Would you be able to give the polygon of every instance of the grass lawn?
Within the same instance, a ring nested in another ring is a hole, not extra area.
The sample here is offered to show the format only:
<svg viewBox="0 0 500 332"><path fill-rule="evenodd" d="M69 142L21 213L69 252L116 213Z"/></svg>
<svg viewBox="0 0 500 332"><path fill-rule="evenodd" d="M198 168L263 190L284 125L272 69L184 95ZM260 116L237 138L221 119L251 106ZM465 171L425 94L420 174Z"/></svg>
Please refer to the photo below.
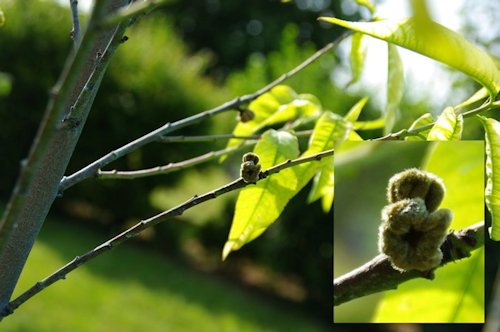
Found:
<svg viewBox="0 0 500 332"><path fill-rule="evenodd" d="M171 262L154 252L143 250L127 244L123 244L71 273L66 279L51 286L24 304L12 315L0 322L0 331L148 331L300 331L327 331L327 326L321 326L305 317L299 312L276 306L235 287L191 271ZM85 252L105 240L104 236L77 225L48 219L31 253L14 295L18 294L66 263L77 255Z"/></svg>

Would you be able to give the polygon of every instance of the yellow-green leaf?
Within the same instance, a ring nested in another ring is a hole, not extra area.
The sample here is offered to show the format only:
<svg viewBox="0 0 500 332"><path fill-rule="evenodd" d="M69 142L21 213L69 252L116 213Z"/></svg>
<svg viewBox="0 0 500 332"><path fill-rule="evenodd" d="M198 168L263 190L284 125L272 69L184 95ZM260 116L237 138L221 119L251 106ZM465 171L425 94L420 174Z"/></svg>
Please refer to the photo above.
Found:
<svg viewBox="0 0 500 332"><path fill-rule="evenodd" d="M248 107L255 115L251 121L245 122L239 122L233 130L233 134L239 136L244 136L253 134L263 127L259 125L279 110L281 106L289 103L296 99L297 95L295 91L289 87L284 85L280 85L275 87L268 92L263 94L250 103ZM227 148L239 145L243 142L241 139L232 139L228 141Z"/></svg>
<svg viewBox="0 0 500 332"><path fill-rule="evenodd" d="M455 106L454 109L458 109L469 106L479 101L488 97L488 93L487 89L483 87L477 91L469 98L465 101L460 104Z"/></svg>
<svg viewBox="0 0 500 332"><path fill-rule="evenodd" d="M363 139L358 133L353 130L349 132L349 136L348 136L347 140L352 141L363 141Z"/></svg>
<svg viewBox="0 0 500 332"><path fill-rule="evenodd" d="M279 216L290 199L297 191L298 181L297 168L291 167L260 181L256 184L247 186L240 191L236 204L236 208L227 242L224 246L222 256L224 260L231 252L239 249L262 234ZM255 147L254 152L259 156L261 167L265 169L289 159L295 159L299 154L297 137L287 132L270 130L264 134Z"/></svg>
<svg viewBox="0 0 500 332"><path fill-rule="evenodd" d="M494 119L478 116L484 126L485 132L486 156L486 173L487 179L485 193L485 201L492 218L492 225L490 231L490 238L496 241L500 241L500 122Z"/></svg>
<svg viewBox="0 0 500 332"><path fill-rule="evenodd" d="M398 108L404 93L404 74L402 62L396 46L392 44L388 44L388 70L387 93L386 116L386 120L384 130L384 134L389 134L392 130L396 120Z"/></svg>
<svg viewBox="0 0 500 332"><path fill-rule="evenodd" d="M356 121L353 126L354 131L355 130L370 130L383 128L385 125L385 118L383 117L378 119L366 121Z"/></svg>
<svg viewBox="0 0 500 332"><path fill-rule="evenodd" d="M327 164L323 166L320 170L315 176L313 180L313 185L309 194L308 199L308 203L311 203L321 198L322 200L322 207L324 212L328 213L331 208L333 202L334 190L334 176L333 161L333 157L328 157L330 158L325 158Z"/></svg>
<svg viewBox="0 0 500 332"><path fill-rule="evenodd" d="M435 124L431 129L427 137L427 141L439 141L460 140L463 128L463 117L461 114L457 116L454 111L453 107L447 107L438 118Z"/></svg>
<svg viewBox="0 0 500 332"><path fill-rule="evenodd" d="M0 27L4 25L5 23L5 17L3 12L0 8Z"/></svg>
<svg viewBox="0 0 500 332"><path fill-rule="evenodd" d="M368 97L364 97L353 106L345 116L344 118L346 121L355 122L358 118L362 110L366 104L368 100Z"/></svg>
<svg viewBox="0 0 500 332"><path fill-rule="evenodd" d="M425 113L427 114L424 114L414 121L408 130L409 131L423 126L428 125L434 122L432 115L429 113ZM410 141L425 141L430 129L426 129L418 133L418 135L414 136L409 136L405 137L405 140Z"/></svg>
<svg viewBox="0 0 500 332"><path fill-rule="evenodd" d="M361 77L363 71L366 54L367 47L366 38L364 34L360 33L355 33L352 35L351 44L350 61L352 74L352 78L347 85L351 85L357 82Z"/></svg>
<svg viewBox="0 0 500 332"><path fill-rule="evenodd" d="M320 19L324 21L339 25L352 30L364 33L411 50L441 62L463 72L471 77L487 88L491 96L496 96L500 88L500 73L491 57L459 34L431 20L428 23L426 29L427 33L422 37L415 25L415 21L411 18L397 22L390 20L381 20L374 22L350 22L331 17L321 17Z"/></svg>

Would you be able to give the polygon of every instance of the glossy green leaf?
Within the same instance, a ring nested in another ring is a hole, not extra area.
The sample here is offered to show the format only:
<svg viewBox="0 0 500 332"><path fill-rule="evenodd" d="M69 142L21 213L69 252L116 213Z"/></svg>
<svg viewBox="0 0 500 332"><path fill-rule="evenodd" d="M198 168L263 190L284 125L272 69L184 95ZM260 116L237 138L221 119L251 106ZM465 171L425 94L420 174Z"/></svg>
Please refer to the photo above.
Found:
<svg viewBox="0 0 500 332"><path fill-rule="evenodd" d="M345 116L344 119L347 121L353 122L357 121L358 118L362 110L366 104L368 100L368 97L364 97L353 106Z"/></svg>
<svg viewBox="0 0 500 332"><path fill-rule="evenodd" d="M494 119L478 116L482 123L485 130L486 158L486 173L487 179L485 193L485 200L492 219L492 225L490 231L490 238L496 241L500 241L500 122Z"/></svg>
<svg viewBox="0 0 500 332"><path fill-rule="evenodd" d="M327 164L323 166L320 170L315 176L313 180L313 185L309 194L308 199L308 203L311 203L321 198L323 211L326 213L330 210L333 202L334 194L334 178L333 161L333 157L325 158Z"/></svg>
<svg viewBox="0 0 500 332"><path fill-rule="evenodd" d="M469 106L475 103L488 97L488 93L487 89L483 87L477 91L469 98L465 101L460 104L455 106L454 109L457 109Z"/></svg>
<svg viewBox="0 0 500 332"><path fill-rule="evenodd" d="M363 141L362 137L356 132L353 129L351 132L350 130L347 140L352 141Z"/></svg>
<svg viewBox="0 0 500 332"><path fill-rule="evenodd" d="M374 22L351 22L329 17L320 17L321 20L342 26L375 37L411 50L441 62L465 73L480 83L489 90L490 95L495 96L500 89L500 73L491 57L460 35L433 21L429 21L426 28L427 33L424 36L420 35L415 26L415 21L411 18L397 22L390 20L381 20Z"/></svg>
<svg viewBox="0 0 500 332"><path fill-rule="evenodd" d="M239 122L233 130L233 134L239 136L244 136L253 134L257 131L262 128L260 125L280 109L281 106L289 103L296 99L297 95L295 91L289 87L284 85L280 85L275 87L268 92L260 96L250 103L248 107L254 114L255 116L253 120L246 122ZM240 144L244 141L240 139L232 139L228 141L227 148L233 147Z"/></svg>
<svg viewBox="0 0 500 332"><path fill-rule="evenodd" d="M383 117L378 119L366 121L356 121L354 124L353 129L356 130L370 130L384 128L385 124L385 118Z"/></svg>
<svg viewBox="0 0 500 332"><path fill-rule="evenodd" d="M427 137L427 141L441 141L456 140L460 140L463 128L463 117L461 114L457 116L454 111L453 107L447 107L438 118L435 124L431 129Z"/></svg>
<svg viewBox="0 0 500 332"><path fill-rule="evenodd" d="M352 35L351 44L350 61L352 74L352 78L347 85L351 85L357 82L361 77L363 71L366 55L367 47L366 38L364 34L360 33L355 33Z"/></svg>
<svg viewBox="0 0 500 332"><path fill-rule="evenodd" d="M290 199L297 191L298 181L297 168L291 167L260 181L256 184L247 186L240 191L237 201L231 228L227 241L224 246L222 256L224 260L231 252L239 249L262 234L279 216ZM295 159L299 154L297 137L287 132L270 130L264 134L255 147L254 151L259 157L262 170L290 159Z"/></svg>
<svg viewBox="0 0 500 332"><path fill-rule="evenodd" d="M369 0L356 0L356 1L358 4L363 6L367 8L371 13L372 15L375 11L375 7L373 3Z"/></svg>
<svg viewBox="0 0 500 332"><path fill-rule="evenodd" d="M473 252L471 257L449 264L436 270L434 280L416 279L403 283L395 290L386 292L376 311L374 322L409 322L480 323L484 321L484 250L480 249ZM440 207L450 209L454 216L450 229L458 230L484 220L483 161L484 147L482 141L461 141L457 142L432 142L422 168L439 176L443 181L446 187L446 194Z"/></svg>
<svg viewBox="0 0 500 332"><path fill-rule="evenodd" d="M428 125L434 122L434 120L431 114L430 113L426 113L421 116L413 122L411 126L409 127L408 131L427 125ZM430 130L431 129L427 129L420 132L415 136L409 136L405 137L406 142L407 141L426 141L427 136Z"/></svg>
<svg viewBox="0 0 500 332"><path fill-rule="evenodd" d="M398 108L403 96L404 90L404 72L402 62L396 46L392 44L388 44L388 73L387 90L386 119L384 130L384 134L389 134L392 130L396 120Z"/></svg>
<svg viewBox="0 0 500 332"><path fill-rule="evenodd" d="M321 104L311 101L311 98L301 98L301 94L297 98L286 104L280 106L276 112L263 121L258 125L254 129L254 131L258 131L266 127L274 124L281 123L297 118L304 119L319 114L321 111Z"/></svg>

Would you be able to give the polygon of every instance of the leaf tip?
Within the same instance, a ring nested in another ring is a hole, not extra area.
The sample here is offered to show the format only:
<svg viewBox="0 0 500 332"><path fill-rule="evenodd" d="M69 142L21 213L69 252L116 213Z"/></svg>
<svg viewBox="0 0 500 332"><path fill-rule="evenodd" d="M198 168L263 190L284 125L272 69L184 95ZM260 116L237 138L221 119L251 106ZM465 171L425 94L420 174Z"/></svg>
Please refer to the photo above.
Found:
<svg viewBox="0 0 500 332"><path fill-rule="evenodd" d="M233 250L233 249L235 246L235 242L233 241L227 241L224 246L222 254L222 261L225 261L228 256Z"/></svg>

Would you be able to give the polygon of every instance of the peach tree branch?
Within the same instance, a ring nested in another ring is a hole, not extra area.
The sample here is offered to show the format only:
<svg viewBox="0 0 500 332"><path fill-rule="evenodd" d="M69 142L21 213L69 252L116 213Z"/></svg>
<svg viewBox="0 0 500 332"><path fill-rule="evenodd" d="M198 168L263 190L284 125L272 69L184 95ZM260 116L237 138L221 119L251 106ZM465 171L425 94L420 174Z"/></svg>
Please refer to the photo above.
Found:
<svg viewBox="0 0 500 332"><path fill-rule="evenodd" d="M71 37L73 41L75 49L78 45L80 41L80 25L78 11L78 0L70 0L70 6L72 17L73 27L71 33Z"/></svg>
<svg viewBox="0 0 500 332"><path fill-rule="evenodd" d="M224 194L244 187L252 184L245 182L241 177L227 184L202 195L195 195L191 198L180 205L149 218L141 221L130 228L82 255L76 257L67 264L44 279L38 282L7 305L4 309L0 311L0 319L13 313L18 307L37 294L59 280L65 279L68 273L85 263L131 238L136 236L145 229L153 226L170 218L181 215L187 210L195 206ZM329 156L333 156L335 150L331 149L315 154L283 162L260 172L258 181L262 180L273 174L277 173L284 169L308 162L320 161L321 159Z"/></svg>
<svg viewBox="0 0 500 332"><path fill-rule="evenodd" d="M328 44L316 52L300 64L291 70L257 91L253 93L241 96L236 98L216 107L172 123L167 123L162 126L127 144L107 154L76 172L68 176L64 176L61 181L59 187L59 193L80 182L86 179L98 175L98 170L129 153L138 149L149 143L159 141L167 134L174 131L199 122L205 119L230 110L238 109L239 106L250 102L299 72L311 64L332 49L338 46L339 43L350 35L350 32L346 32L334 41Z"/></svg>
<svg viewBox="0 0 500 332"><path fill-rule="evenodd" d="M339 305L357 298L384 291L397 289L398 285L406 281L417 278L433 279L434 276L433 271L423 271L413 270L401 272L393 268L388 257L383 254L379 254L368 262L352 271L334 279L333 283L334 287L333 301L335 306ZM443 258L439 267L443 266L448 263L470 256L470 252L483 246L484 244L484 222L479 222L461 230L450 232L441 247L443 254Z"/></svg>
<svg viewBox="0 0 500 332"><path fill-rule="evenodd" d="M96 29L95 24L110 12L125 4L125 0L107 0L96 2L84 33L77 48L72 50L67 59L59 79L53 88L41 123L26 159L22 161L19 176L0 223L0 286L0 308L4 308L8 303L33 243L58 192L59 184L78 140L90 109L98 84L93 86L94 92L88 95L89 100L80 111L80 118L70 120L65 118L84 88L88 88L89 77L98 71L98 77L104 75L105 65L96 70L96 54L105 50L122 25L106 29Z"/></svg>

